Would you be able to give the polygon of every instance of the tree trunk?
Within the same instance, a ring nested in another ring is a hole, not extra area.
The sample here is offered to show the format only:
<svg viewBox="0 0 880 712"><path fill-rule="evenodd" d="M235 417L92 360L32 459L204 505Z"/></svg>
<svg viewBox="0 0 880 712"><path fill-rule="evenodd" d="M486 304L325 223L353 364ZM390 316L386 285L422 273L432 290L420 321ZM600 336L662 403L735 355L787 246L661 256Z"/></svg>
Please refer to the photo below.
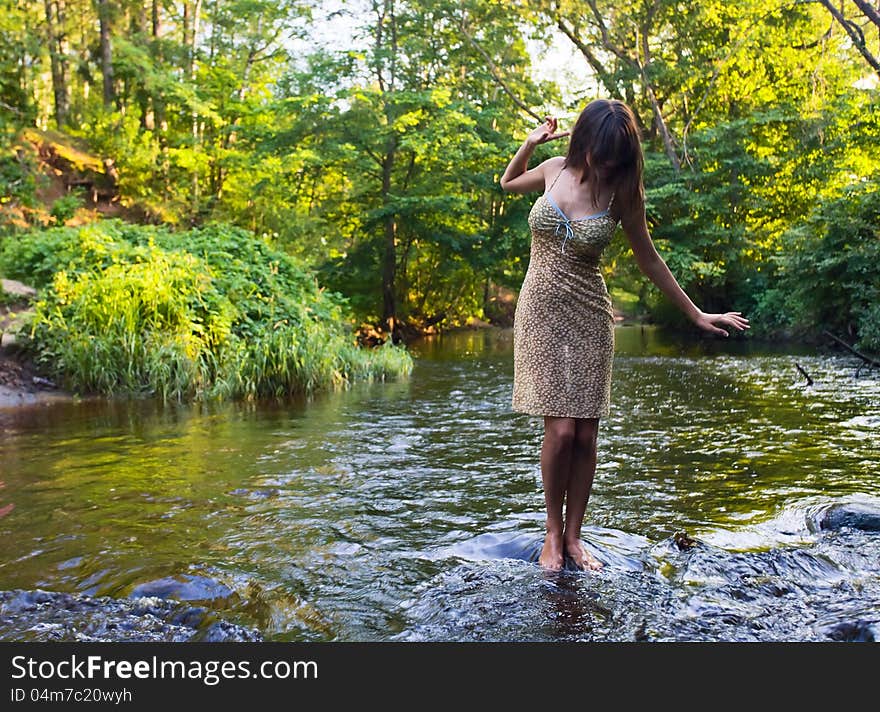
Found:
<svg viewBox="0 0 880 712"><path fill-rule="evenodd" d="M145 2L137 5L132 9L130 25L132 36L138 44L142 44L149 48L152 57L152 47L150 39L151 33L147 18L148 8ZM136 102L140 108L140 120L141 130L155 132L155 114L150 92L144 82L138 82L135 91Z"/></svg>
<svg viewBox="0 0 880 712"><path fill-rule="evenodd" d="M652 85L643 73L646 92L647 96L652 108L656 125L661 137L665 151L676 172L680 170L680 161L671 135L662 114L661 108L655 94Z"/></svg>
<svg viewBox="0 0 880 712"><path fill-rule="evenodd" d="M160 90L153 88L152 102L156 128L160 151L162 157L160 166L163 192L163 197L168 198L170 194L170 159L168 143L168 126L165 103ZM154 63L161 68L164 64L164 58L161 43L162 28L161 7L161 0L152 0L152 30Z"/></svg>
<svg viewBox="0 0 880 712"><path fill-rule="evenodd" d="M384 248L382 282L383 304L383 319L393 337L397 328L396 320L397 316L396 291L395 279L396 275L396 216L390 213L384 219ZM383 204L387 204L390 194L392 173L396 156L397 144L396 137L392 134L389 140L383 162L382 198Z"/></svg>
<svg viewBox="0 0 880 712"><path fill-rule="evenodd" d="M28 51L27 46L23 44L21 47L21 54L18 60L20 65L20 72L19 72L21 92L24 99L23 113L22 120L29 125L37 124L35 120L38 107L38 103L35 94L35 86L36 82L31 80L33 62ZM31 35L35 31L31 24L31 14L25 15L25 31L27 35Z"/></svg>
<svg viewBox="0 0 880 712"><path fill-rule="evenodd" d="M45 10L48 29L49 45L56 125L60 129L67 123L70 111L69 86L68 87L69 65L67 54L67 44L65 28L65 13L64 0L45 0Z"/></svg>
<svg viewBox="0 0 880 712"><path fill-rule="evenodd" d="M191 86L195 85L195 74L196 64L195 59L200 20L201 6L201 0L193 0L192 3L184 2L183 35L183 42L186 49L186 74ZM200 200L200 184L198 171L194 170L192 174L192 204L194 213L198 213ZM194 151L200 145L198 112L194 108L191 112L191 131Z"/></svg>
<svg viewBox="0 0 880 712"><path fill-rule="evenodd" d="M657 0L655 0L649 9L641 29L641 61L637 50L634 64L639 70L642 77L648 99L651 105L655 123L661 137L665 151L676 172L680 171L680 160L678 156L674 141L664 118L660 104L648 75L648 71L652 60L648 38L653 28L653 21L658 8Z"/></svg>
<svg viewBox="0 0 880 712"><path fill-rule="evenodd" d="M97 0L98 4L101 62L101 68L103 80L103 104L106 109L116 100L115 94L112 61L111 32L111 10L108 0Z"/></svg>
<svg viewBox="0 0 880 712"><path fill-rule="evenodd" d="M397 57L397 30L393 0L382 0L381 5L374 0L373 9L377 16L375 36L376 75L378 84L384 100L385 127L388 132L382 163L382 176L381 199L383 207L387 208L391 194L392 176L398 149L398 140L394 132L395 116L389 96L395 93ZM384 252L382 260L383 321L387 327L393 341L397 341L398 328L397 319L396 278L397 256L396 243L397 217L390 211L386 211L384 222ZM389 65L388 78L383 75L384 61L387 57ZM385 28L386 20L388 25L388 47L385 47Z"/></svg>

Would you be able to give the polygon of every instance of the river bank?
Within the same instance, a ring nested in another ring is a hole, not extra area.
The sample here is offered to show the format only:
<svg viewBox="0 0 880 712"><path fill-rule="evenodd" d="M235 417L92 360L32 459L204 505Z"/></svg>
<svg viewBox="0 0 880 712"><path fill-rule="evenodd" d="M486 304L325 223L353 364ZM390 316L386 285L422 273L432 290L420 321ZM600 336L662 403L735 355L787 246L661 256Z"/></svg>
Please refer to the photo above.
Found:
<svg viewBox="0 0 880 712"><path fill-rule="evenodd" d="M34 288L14 280L3 279L0 283L0 369L0 408L4 408L73 399L73 395L62 391L50 379L46 378L22 352L14 332L32 310L28 302L37 295Z"/></svg>
<svg viewBox="0 0 880 712"><path fill-rule="evenodd" d="M31 363L11 353L9 348L0 348L0 409L14 407L56 402L60 400L74 400L73 394L64 391L38 373Z"/></svg>
<svg viewBox="0 0 880 712"><path fill-rule="evenodd" d="M74 400L77 396L60 388L44 374L24 355L13 334L3 333L0 339L0 409ZM455 328L443 330L439 333L452 334L459 332L490 329L510 329L511 325L491 323L474 318L469 324ZM615 324L620 325L637 325L642 323L615 309ZM8 307L0 306L0 330L9 326L8 315L10 311ZM432 336L439 332L429 332L418 336Z"/></svg>
<svg viewBox="0 0 880 712"><path fill-rule="evenodd" d="M83 397L62 389L38 369L24 353L12 334L4 332L0 338L0 409L28 406L75 400ZM474 319L466 325L422 334L418 337L428 337L474 331L509 330L513 326ZM615 325L619 327L629 327L633 326L650 327L654 325L615 308ZM794 347L816 347L820 345L814 340L789 339L773 339L766 342L778 348L787 345ZM829 342L827 346L818 351L846 352ZM0 305L0 331L9 309ZM750 336L749 341L755 343L764 341Z"/></svg>

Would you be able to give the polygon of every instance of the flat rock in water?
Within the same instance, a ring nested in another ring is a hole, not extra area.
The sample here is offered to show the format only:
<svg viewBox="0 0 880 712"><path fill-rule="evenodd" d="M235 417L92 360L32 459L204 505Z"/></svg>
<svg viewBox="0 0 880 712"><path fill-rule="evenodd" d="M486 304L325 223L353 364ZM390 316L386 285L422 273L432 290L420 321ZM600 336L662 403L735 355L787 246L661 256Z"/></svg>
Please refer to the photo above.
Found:
<svg viewBox="0 0 880 712"><path fill-rule="evenodd" d="M475 561L511 559L537 563L543 546L543 536L527 533L522 534L506 533L486 533L444 548L440 554ZM588 551L604 565L631 571L641 571L646 567L639 554L647 540L615 530L596 527L586 527L583 532L582 542ZM565 556L563 570L582 572L569 556Z"/></svg>
<svg viewBox="0 0 880 712"><path fill-rule="evenodd" d="M820 530L837 530L847 527L864 531L880 531L880 508L862 503L842 503L832 505L818 515L817 520Z"/></svg>
<svg viewBox="0 0 880 712"><path fill-rule="evenodd" d="M472 560L515 559L536 562L542 547L543 539L531 534L522 534L518 535L506 534L487 533L453 545L447 550L450 555Z"/></svg>
<svg viewBox="0 0 880 712"><path fill-rule="evenodd" d="M233 591L218 581L202 576L184 574L176 577L167 577L135 586L130 595L131 598L154 597L165 600L194 601L207 601L229 598L234 595Z"/></svg>

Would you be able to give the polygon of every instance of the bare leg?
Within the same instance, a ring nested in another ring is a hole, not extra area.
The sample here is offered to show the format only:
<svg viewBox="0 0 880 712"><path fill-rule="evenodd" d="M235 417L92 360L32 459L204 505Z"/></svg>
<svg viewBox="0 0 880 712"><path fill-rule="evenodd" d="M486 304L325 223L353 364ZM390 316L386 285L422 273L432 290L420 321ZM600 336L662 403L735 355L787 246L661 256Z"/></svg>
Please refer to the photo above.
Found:
<svg viewBox="0 0 880 712"><path fill-rule="evenodd" d="M591 492L596 469L597 453L598 418L577 418L574 441L572 449L571 468L567 486L565 522L563 541L564 551L580 569L599 570L603 565L585 549L581 540L581 529L587 505Z"/></svg>
<svg viewBox="0 0 880 712"><path fill-rule="evenodd" d="M539 559L540 566L552 570L560 570L564 565L563 548L563 539L564 525L562 516L563 504L571 470L572 454L576 430L575 419L545 416L545 431L541 455L541 467L547 513L545 539Z"/></svg>

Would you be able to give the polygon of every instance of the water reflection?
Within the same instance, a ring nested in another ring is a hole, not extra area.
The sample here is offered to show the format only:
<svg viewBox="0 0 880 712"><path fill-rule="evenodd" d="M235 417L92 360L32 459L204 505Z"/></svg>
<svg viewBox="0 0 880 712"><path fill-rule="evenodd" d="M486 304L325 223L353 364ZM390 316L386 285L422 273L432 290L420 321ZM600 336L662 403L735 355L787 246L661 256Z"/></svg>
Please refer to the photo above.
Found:
<svg viewBox="0 0 880 712"><path fill-rule="evenodd" d="M871 634L880 608L876 532L808 525L834 502L859 502L876 509L880 448L873 432L880 421L880 378L856 367L850 357L765 349L743 339L689 341L648 328L617 329L611 416L600 425L599 465L583 538L607 566L600 574L565 573L550 578L534 564L540 544L543 505L539 467L541 419L511 412L512 344L510 331L473 331L427 339L416 346L417 367L408 381L364 385L298 402L183 406L87 401L0 412L0 507L15 506L0 518L0 589L24 588L123 597L169 579L201 582L206 591L231 590L207 605L278 640L526 640L821 639ZM685 529L700 545L682 552L672 536ZM794 360L809 372L815 384L807 387Z"/></svg>

